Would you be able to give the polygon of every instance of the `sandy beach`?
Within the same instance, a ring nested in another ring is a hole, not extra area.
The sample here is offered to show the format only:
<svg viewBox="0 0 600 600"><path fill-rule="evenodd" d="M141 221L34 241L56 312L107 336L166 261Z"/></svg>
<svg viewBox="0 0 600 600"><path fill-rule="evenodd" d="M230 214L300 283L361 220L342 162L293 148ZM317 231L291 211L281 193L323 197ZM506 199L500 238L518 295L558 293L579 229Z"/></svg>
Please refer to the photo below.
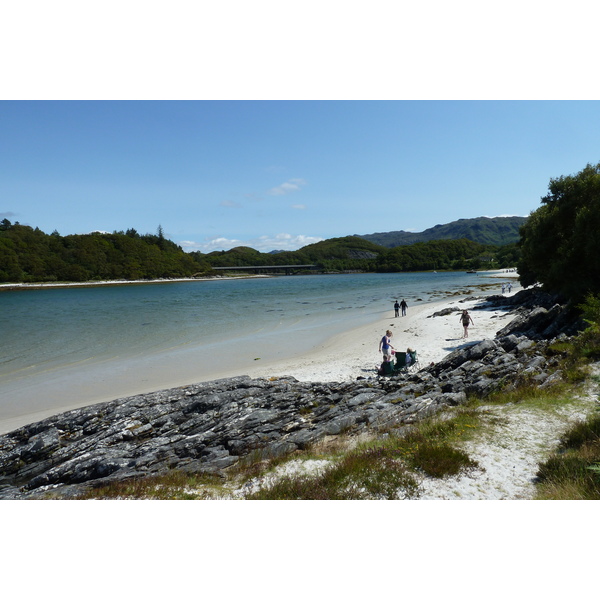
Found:
<svg viewBox="0 0 600 600"><path fill-rule="evenodd" d="M4 283L0 284L0 290L40 289L57 288L84 287L110 286L123 285L140 285L207 281L234 279L263 278L270 277L267 275L256 274L258 275L238 275L234 277L230 276L194 277L180 278L176 278L125 280L104 280L100 281L66 282L24 283Z"/></svg>
<svg viewBox="0 0 600 600"><path fill-rule="evenodd" d="M496 332L504 327L511 319L506 310L473 310L485 297L501 291L500 284L497 292L488 292L476 297L456 295L435 301L409 307L406 316L395 317L391 306L389 314L370 324L341 333L299 359L288 359L257 366L247 373L253 377L265 377L290 375L301 381L339 381L374 376L376 367L381 363L381 355L378 350L379 341L388 329L393 332L392 345L397 351L416 350L421 368L440 360L451 351L476 342L495 337ZM469 327L469 337L463 340L463 330L457 311L445 316L432 317L435 313L447 308L466 309L471 313L474 324ZM511 281L512 291L504 293L507 298L522 289L517 279L518 272L499 270L486 276Z"/></svg>
<svg viewBox="0 0 600 600"><path fill-rule="evenodd" d="M481 299L468 299L458 297L410 307L405 317L394 317L393 312L371 324L341 333L299 360L283 360L255 367L247 373L254 377L264 377L290 375L301 381L339 381L374 376L376 367L381 363L381 355L378 350L379 341L388 328L392 333L392 345L397 351L416 350L421 368L439 360L451 351L495 336L496 332L509 323L510 317L505 310L472 310L481 303ZM469 327L469 337L464 340L462 326L459 320L459 312L453 312L448 315L433 317L435 313L447 308L468 309L475 323ZM514 287L511 295L520 289Z"/></svg>
<svg viewBox="0 0 600 600"><path fill-rule="evenodd" d="M480 310L474 309L484 297L493 293L500 293L500 289L476 296L455 295L436 301L409 306L405 317L395 317L391 306L388 314L367 325L354 328L350 322L348 329L301 355L294 355L292 346L289 356L279 359L261 359L241 370L228 370L227 366L211 372L210 376L198 377L192 380L174 371L167 374L157 372L155 377L139 381L117 393L118 371L105 382L101 393L94 397L84 393L78 396L65 396L49 405L44 405L43 391L39 385L31 390L32 403L9 418L0 420L0 435L22 426L68 410L113 399L215 379L244 375L264 377L292 376L301 381L335 381L354 380L358 377L373 377L382 359L378 349L379 341L387 329L393 331L392 344L398 352L410 348L417 351L420 367L436 362L453 350L494 336L511 318L505 310ZM469 329L469 339L464 339L458 311L445 316L432 316L444 308L466 309L471 312L474 323ZM513 282L512 295L521 289L516 279L517 273L497 272L496 276ZM80 389L85 390L85 381Z"/></svg>

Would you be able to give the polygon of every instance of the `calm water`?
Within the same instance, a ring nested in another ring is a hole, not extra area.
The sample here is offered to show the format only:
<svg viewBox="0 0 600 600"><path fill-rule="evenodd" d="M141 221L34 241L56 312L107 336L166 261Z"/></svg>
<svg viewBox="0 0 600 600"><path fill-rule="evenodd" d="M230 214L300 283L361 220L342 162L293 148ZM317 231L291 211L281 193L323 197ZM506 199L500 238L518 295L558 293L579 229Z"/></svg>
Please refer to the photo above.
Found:
<svg viewBox="0 0 600 600"><path fill-rule="evenodd" d="M136 356L178 348L226 344L230 347L243 338L271 338L279 343L299 330L322 329L325 336L368 322L384 311L390 311L395 298L406 298L409 306L417 301L428 301L484 281L481 277L462 273L416 274L375 274L283 277L275 278L207 281L155 284L19 290L0 292L0 333L2 337L0 356L0 378L25 370L38 370L95 359Z"/></svg>
<svg viewBox="0 0 600 600"><path fill-rule="evenodd" d="M27 289L0 292L0 420L24 410L23 404L39 404L40 411L44 406L43 397L57 404L66 401L107 398L118 389L122 396L146 380L150 389L159 389L162 381L176 381L176 377L206 379L232 358L238 359L240 367L257 358L274 359L305 352L337 333L374 321L386 312L393 316L393 300L405 298L409 306L442 298L454 292L470 293L478 284L491 283L492 279L465 273L318 275L249 279L63 288Z"/></svg>

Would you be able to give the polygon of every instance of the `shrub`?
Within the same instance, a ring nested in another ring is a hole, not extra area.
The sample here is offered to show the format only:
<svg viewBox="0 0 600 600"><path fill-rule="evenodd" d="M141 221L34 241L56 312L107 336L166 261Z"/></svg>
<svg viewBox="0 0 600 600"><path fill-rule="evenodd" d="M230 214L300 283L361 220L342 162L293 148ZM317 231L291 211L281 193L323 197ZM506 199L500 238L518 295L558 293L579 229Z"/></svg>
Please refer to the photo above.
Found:
<svg viewBox="0 0 600 600"><path fill-rule="evenodd" d="M544 463L540 467L538 473L538 498L545 499L600 499L600 438L600 417L594 416L586 421L575 425L564 435L557 451Z"/></svg>

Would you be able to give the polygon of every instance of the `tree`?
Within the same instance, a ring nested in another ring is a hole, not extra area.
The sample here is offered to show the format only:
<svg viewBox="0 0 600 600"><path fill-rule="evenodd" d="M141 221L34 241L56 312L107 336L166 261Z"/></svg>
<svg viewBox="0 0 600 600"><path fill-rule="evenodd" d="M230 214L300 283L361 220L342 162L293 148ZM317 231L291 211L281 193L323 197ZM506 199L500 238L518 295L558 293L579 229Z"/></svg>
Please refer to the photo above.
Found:
<svg viewBox="0 0 600 600"><path fill-rule="evenodd" d="M559 293L578 302L590 293L596 294L600 292L600 196L600 163L594 166L589 164L579 173L550 180L549 194L541 199L542 206L531 214L527 222L521 229L521 239L519 243L522 253L519 265L520 281L525 287L539 282L549 291Z"/></svg>
<svg viewBox="0 0 600 600"><path fill-rule="evenodd" d="M165 247L165 241L164 232L162 227L159 223L159 225L157 229L157 235L158 239L157 244L158 246L162 251Z"/></svg>

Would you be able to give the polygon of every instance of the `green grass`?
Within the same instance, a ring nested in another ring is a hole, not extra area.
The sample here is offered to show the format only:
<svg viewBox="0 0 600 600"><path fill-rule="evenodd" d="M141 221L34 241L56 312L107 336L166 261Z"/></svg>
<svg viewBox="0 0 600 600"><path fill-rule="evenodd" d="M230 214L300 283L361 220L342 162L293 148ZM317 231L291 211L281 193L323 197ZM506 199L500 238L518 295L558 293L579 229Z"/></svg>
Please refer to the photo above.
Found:
<svg viewBox="0 0 600 600"><path fill-rule="evenodd" d="M550 457L547 461L540 465L538 473L537 499L573 500L578 499L595 500L600 499L600 416L596 414L570 428L562 437L559 448ZM598 376L591 375L587 366L590 362L600 358L600 297L588 295L584 303L580 306L587 328L574 338L572 342L552 344L550 352L561 353L565 366L565 379L571 383L576 382L587 381L598 386L600 382Z"/></svg>
<svg viewBox="0 0 600 600"><path fill-rule="evenodd" d="M78 497L78 499L129 499L180 500L205 499L212 498L220 489L223 479L215 475L205 474L201 475L195 474L188 474L178 470L173 470L163 474L137 478L100 486L89 490Z"/></svg>
<svg viewBox="0 0 600 600"><path fill-rule="evenodd" d="M537 499L574 500L580 499L589 500L600 500L600 471L597 467L600 463L600 416L594 416L586 421L575 425L564 435L556 452L544 463L539 467Z"/></svg>
<svg viewBox="0 0 600 600"><path fill-rule="evenodd" d="M277 480L274 484L248 496L248 499L266 500L270 499L285 500L344 500L408 498L417 496L418 485L416 480L401 461L391 456L383 449L372 448L350 453L316 477L304 475L295 477L285 476Z"/></svg>
<svg viewBox="0 0 600 600"><path fill-rule="evenodd" d="M481 425L481 416L475 408L464 408L458 410L452 419L446 420L433 419L423 423L412 431L405 437L396 439L396 443L406 462L411 468L428 476L436 478L442 478L448 476L456 476L462 472L477 468L477 463L471 459L463 450L456 448L458 442L469 438Z"/></svg>
<svg viewBox="0 0 600 600"><path fill-rule="evenodd" d="M577 386L564 383L559 383L548 388L540 389L536 383L532 382L527 382L514 389L508 389L494 392L485 400L492 404L517 404L533 408L550 408L566 405L576 401L577 393Z"/></svg>
<svg viewBox="0 0 600 600"><path fill-rule="evenodd" d="M286 476L278 479L272 484L249 496L248 499L316 499L323 500L382 499L401 499L418 498L420 492L418 481L423 476L442 478L477 468L477 464L463 451L454 446L458 440L468 438L477 427L480 419L476 407L459 408L455 412L452 419L430 419L417 425L406 435L396 435L392 430L387 434L359 444L356 448L336 457L329 456L333 463L318 476Z"/></svg>

